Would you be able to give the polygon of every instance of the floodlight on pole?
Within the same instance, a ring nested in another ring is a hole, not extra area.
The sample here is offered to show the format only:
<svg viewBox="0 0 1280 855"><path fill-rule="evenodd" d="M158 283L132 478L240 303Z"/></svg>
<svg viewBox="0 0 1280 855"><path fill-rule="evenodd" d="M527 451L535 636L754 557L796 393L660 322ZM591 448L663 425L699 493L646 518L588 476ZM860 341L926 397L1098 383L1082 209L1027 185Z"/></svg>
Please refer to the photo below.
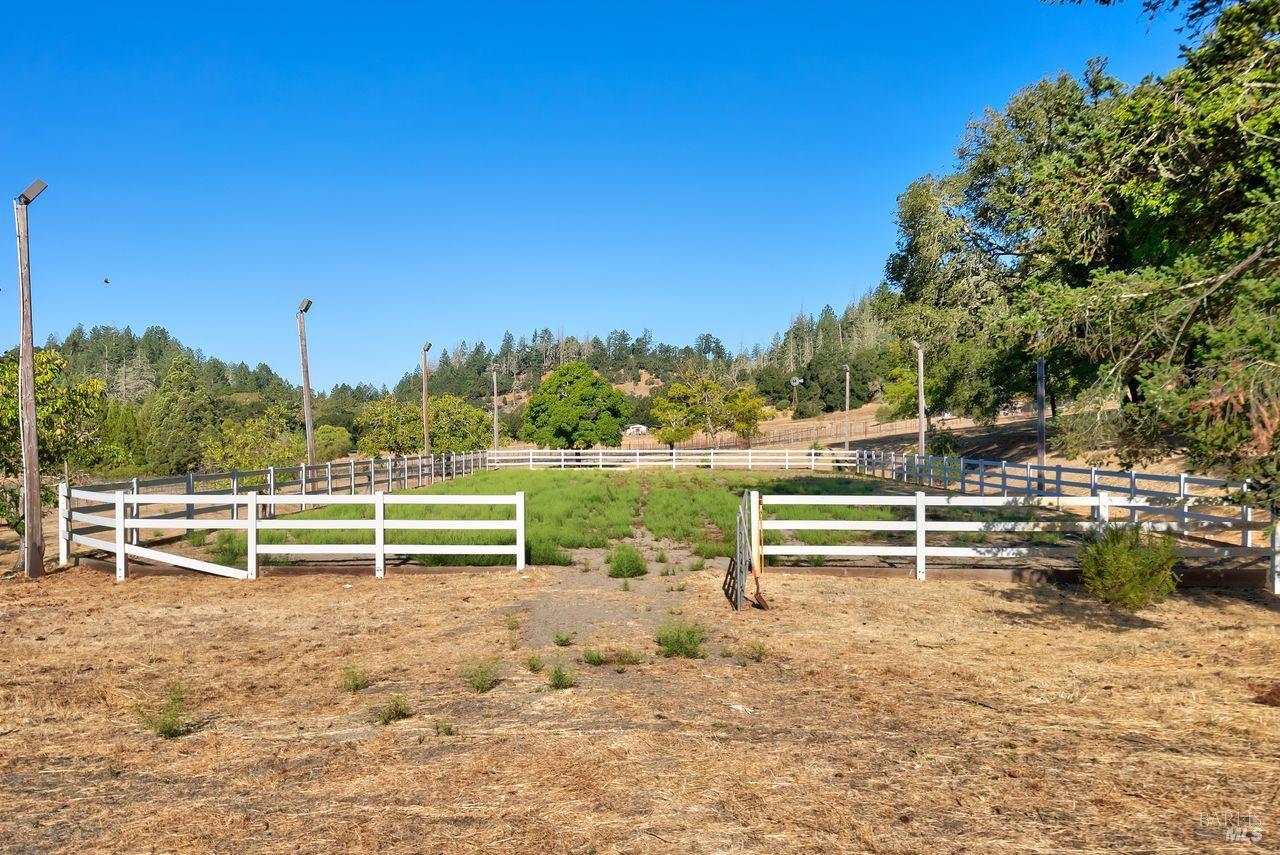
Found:
<svg viewBox="0 0 1280 855"><path fill-rule="evenodd" d="M429 432L429 402L428 381L429 375L428 354L432 346L430 342L425 342L422 351L422 413L424 438L423 453L428 456L432 455Z"/></svg>
<svg viewBox="0 0 1280 855"><path fill-rule="evenodd" d="M914 340L908 340L909 344L917 351L917 382L918 392L917 396L918 412L918 453L923 456L926 452L926 414L924 384L924 351L920 343Z"/></svg>
<svg viewBox="0 0 1280 855"><path fill-rule="evenodd" d="M14 199L18 262L20 317L18 384L19 390L19 428L22 456L22 508L23 514L22 563L26 577L33 577L42 573L44 546L42 525L35 388L34 356L28 222L28 207L48 186L37 178Z"/></svg>
<svg viewBox="0 0 1280 855"><path fill-rule="evenodd" d="M304 298L301 302L296 316L298 328L302 377L303 407L307 457L306 462L307 466L315 465L315 446L312 415L312 399L309 378L309 365L305 326L305 316L312 305L312 300Z"/></svg>

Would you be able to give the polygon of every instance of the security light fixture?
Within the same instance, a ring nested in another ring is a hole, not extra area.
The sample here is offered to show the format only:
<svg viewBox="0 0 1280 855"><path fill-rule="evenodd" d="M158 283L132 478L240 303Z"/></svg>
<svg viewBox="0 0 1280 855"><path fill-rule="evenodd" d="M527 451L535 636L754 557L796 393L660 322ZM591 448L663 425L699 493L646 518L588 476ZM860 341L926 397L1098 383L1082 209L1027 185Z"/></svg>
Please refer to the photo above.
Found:
<svg viewBox="0 0 1280 855"><path fill-rule="evenodd" d="M40 179L36 179L17 197L17 201L21 204L25 205L29 204L33 201L47 188L47 184Z"/></svg>
<svg viewBox="0 0 1280 855"><path fill-rule="evenodd" d="M299 308L299 313L306 313L312 305L312 300L304 298L301 302Z"/></svg>

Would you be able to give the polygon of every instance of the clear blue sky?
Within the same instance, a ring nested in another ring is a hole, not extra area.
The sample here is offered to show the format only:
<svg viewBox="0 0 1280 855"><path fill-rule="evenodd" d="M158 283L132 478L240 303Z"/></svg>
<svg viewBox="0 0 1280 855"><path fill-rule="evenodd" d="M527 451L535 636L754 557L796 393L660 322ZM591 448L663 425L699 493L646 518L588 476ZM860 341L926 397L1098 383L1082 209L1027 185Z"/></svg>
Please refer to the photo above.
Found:
<svg viewBox="0 0 1280 855"><path fill-rule="evenodd" d="M913 3L349 4L25 3L7 8L0 167L8 197L39 175L51 186L31 209L36 336L63 335L77 323L166 327L185 342L226 360L265 361L296 383L299 373L292 315L301 296L316 301L308 320L313 382L318 388L362 380L389 384L415 365L421 342L497 341L505 328L523 334L542 326L574 335L650 327L658 339L682 344L709 330L731 348L765 342L798 310L843 305L876 284L894 241L894 198L915 176L948 168L967 120L1029 83L1105 54L1120 77L1132 81L1175 65L1179 39L1172 19L1148 23L1134 1L1116 8L1044 5L1036 0ZM11 313L0 345L17 342L13 255L0 285Z"/></svg>

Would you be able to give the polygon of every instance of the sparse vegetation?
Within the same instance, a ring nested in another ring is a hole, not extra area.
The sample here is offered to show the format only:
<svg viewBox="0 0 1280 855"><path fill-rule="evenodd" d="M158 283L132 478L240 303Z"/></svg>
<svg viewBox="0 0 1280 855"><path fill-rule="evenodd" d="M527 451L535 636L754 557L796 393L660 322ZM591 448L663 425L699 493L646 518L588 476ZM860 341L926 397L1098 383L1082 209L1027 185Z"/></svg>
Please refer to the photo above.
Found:
<svg viewBox="0 0 1280 855"><path fill-rule="evenodd" d="M542 671L544 667L544 662L541 656L534 654L530 654L527 658L525 663L527 670L533 673L538 673Z"/></svg>
<svg viewBox="0 0 1280 855"><path fill-rule="evenodd" d="M506 626L508 630L515 631L520 628L520 619L518 614L513 612L508 612L505 616Z"/></svg>
<svg viewBox="0 0 1280 855"><path fill-rule="evenodd" d="M1133 611L1163 599L1175 590L1178 578L1173 569L1177 561L1174 538L1166 534L1148 533L1132 527L1116 526L1107 529L1099 540L1082 545L1079 554L1084 587L1105 601Z"/></svg>
<svg viewBox="0 0 1280 855"><path fill-rule="evenodd" d="M444 722L436 722L434 725L434 731L437 736L453 736L455 732L454 727L452 723Z"/></svg>
<svg viewBox="0 0 1280 855"><path fill-rule="evenodd" d="M567 669L562 662L557 661L553 664L549 673L548 685L555 690L561 690L570 688L576 685L576 676L572 671Z"/></svg>
<svg viewBox="0 0 1280 855"><path fill-rule="evenodd" d="M642 555L635 547L629 544L619 544L613 551L609 560L609 576L613 578L622 578L627 579L639 577L648 573L647 567Z"/></svg>
<svg viewBox="0 0 1280 855"><path fill-rule="evenodd" d="M461 673L466 684L476 693L484 693L489 691L499 682L499 661L491 656L472 660L463 665Z"/></svg>
<svg viewBox="0 0 1280 855"><path fill-rule="evenodd" d="M599 666L607 663L607 658L605 654L598 650L590 648L584 648L582 652L582 658L585 663L594 666Z"/></svg>
<svg viewBox="0 0 1280 855"><path fill-rule="evenodd" d="M702 644L706 635L706 629L702 626L679 617L672 617L664 621L658 628L655 637L663 655L667 657L703 658Z"/></svg>
<svg viewBox="0 0 1280 855"><path fill-rule="evenodd" d="M381 725L386 726L397 721L409 718L412 714L412 710L403 696L399 694L393 694L386 702L375 709L374 718Z"/></svg>
<svg viewBox="0 0 1280 855"><path fill-rule="evenodd" d="M630 665L637 665L643 662L643 654L628 648L619 648L614 655L614 659L617 664L625 666Z"/></svg>
<svg viewBox="0 0 1280 855"><path fill-rule="evenodd" d="M553 642L556 646L563 647L569 646L574 642L575 633L556 630L553 634Z"/></svg>
<svg viewBox="0 0 1280 855"><path fill-rule="evenodd" d="M168 688L164 701L155 708L147 709L140 705L135 707L135 713L140 724L146 729L165 739L171 739L185 735L195 728L186 711L184 691L180 683L174 683Z"/></svg>
<svg viewBox="0 0 1280 855"><path fill-rule="evenodd" d="M367 687L369 682L365 673L360 667L353 665L347 665L342 668L339 678L338 687L341 691L349 693L356 693Z"/></svg>

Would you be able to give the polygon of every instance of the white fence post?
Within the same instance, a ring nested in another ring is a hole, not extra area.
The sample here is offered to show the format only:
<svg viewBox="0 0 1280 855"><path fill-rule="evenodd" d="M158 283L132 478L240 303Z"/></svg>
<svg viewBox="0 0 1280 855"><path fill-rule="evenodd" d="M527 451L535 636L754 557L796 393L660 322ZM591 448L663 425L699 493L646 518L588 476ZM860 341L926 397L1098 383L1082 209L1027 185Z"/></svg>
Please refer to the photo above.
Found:
<svg viewBox="0 0 1280 855"><path fill-rule="evenodd" d="M376 491L374 495L375 527L375 576L379 579L384 578L385 572L385 515L384 492Z"/></svg>
<svg viewBox="0 0 1280 855"><path fill-rule="evenodd" d="M979 461L978 478L978 484L979 496L985 496L986 482L986 470L987 468L985 460Z"/></svg>
<svg viewBox="0 0 1280 855"><path fill-rule="evenodd" d="M257 501L258 495L256 491L250 491L247 496L246 513L246 547L247 551L246 560L247 579L256 581L258 568L258 506Z"/></svg>
<svg viewBox="0 0 1280 855"><path fill-rule="evenodd" d="M1100 539L1104 536L1106 529L1109 523L1111 498L1109 493L1105 491L1099 491L1097 498L1096 515L1096 524L1095 533L1097 538Z"/></svg>
<svg viewBox="0 0 1280 855"><path fill-rule="evenodd" d="M1241 545L1247 548L1252 545L1252 531L1246 527L1251 523L1252 519L1251 507L1247 503L1247 495L1242 495L1241 510L1240 518L1243 525L1241 535ZM1242 494L1247 494L1249 490L1249 484L1247 478L1242 485Z"/></svg>
<svg viewBox="0 0 1280 855"><path fill-rule="evenodd" d="M1007 476L1007 461L1001 460L1000 467L1001 465L1001 497L1008 497Z"/></svg>
<svg viewBox="0 0 1280 855"><path fill-rule="evenodd" d="M115 494L115 525L116 577L117 582L125 581L127 573L126 532L125 522L126 518L125 492L118 490Z"/></svg>
<svg viewBox="0 0 1280 855"><path fill-rule="evenodd" d="M1268 579L1269 588L1272 594L1280 597L1280 526L1272 528L1271 539L1271 552Z"/></svg>
<svg viewBox="0 0 1280 855"><path fill-rule="evenodd" d="M189 496L195 493L194 478L194 473L188 472L186 476L186 491ZM186 519L194 519L195 508L194 504L188 503L186 506Z"/></svg>
<svg viewBox="0 0 1280 855"><path fill-rule="evenodd" d="M131 492L135 498L131 505L131 517L135 519L139 517L139 506L136 497L139 491L138 477L133 477L131 483ZM128 540L137 546L140 542L140 530L134 528ZM188 506L188 518L192 518L191 506ZM191 476L189 472L188 477L190 483Z"/></svg>
<svg viewBox="0 0 1280 855"><path fill-rule="evenodd" d="M267 492L269 496L274 496L276 492L275 485L275 470L274 466L269 466L268 471ZM275 505L273 504L267 508L267 514L269 518L275 516Z"/></svg>
<svg viewBox="0 0 1280 855"><path fill-rule="evenodd" d="M1187 489L1187 476L1185 472L1179 472L1179 479L1180 519L1180 533L1185 534L1187 529L1188 517L1188 509L1189 501Z"/></svg>
<svg viewBox="0 0 1280 855"><path fill-rule="evenodd" d="M1131 506L1130 511L1130 524L1137 524L1138 520L1138 512L1137 508L1132 506L1137 504L1137 474L1131 469L1129 473L1129 501Z"/></svg>
<svg viewBox="0 0 1280 855"><path fill-rule="evenodd" d="M915 572L915 578L923 582L926 578L926 514L925 493L918 490L915 494L915 530L916 534L915 541L915 557L916 561Z"/></svg>
<svg viewBox="0 0 1280 855"><path fill-rule="evenodd" d="M233 469L230 480L232 496L236 496L239 492L239 472ZM238 520L238 506L234 501L231 506L231 520Z"/></svg>
<svg viewBox="0 0 1280 855"><path fill-rule="evenodd" d="M332 462L326 462L326 492L332 495L333 489Z"/></svg>
<svg viewBox="0 0 1280 855"><path fill-rule="evenodd" d="M59 566L66 566L69 562L70 530L70 513L69 486L68 482L61 482L58 488L58 531L59 553Z"/></svg>
<svg viewBox="0 0 1280 855"><path fill-rule="evenodd" d="M515 514L516 518L516 568L518 572L525 570L525 495L524 491L517 491L516 496Z"/></svg>

